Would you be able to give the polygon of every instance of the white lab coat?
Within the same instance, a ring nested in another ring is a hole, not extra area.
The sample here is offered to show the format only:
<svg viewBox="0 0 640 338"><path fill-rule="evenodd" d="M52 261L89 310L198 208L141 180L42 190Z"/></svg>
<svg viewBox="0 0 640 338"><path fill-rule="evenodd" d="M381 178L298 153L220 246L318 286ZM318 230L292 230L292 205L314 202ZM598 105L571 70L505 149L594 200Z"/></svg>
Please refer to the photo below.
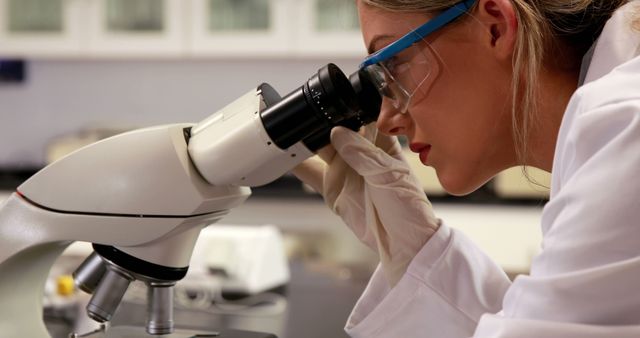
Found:
<svg viewBox="0 0 640 338"><path fill-rule="evenodd" d="M347 322L346 332L354 337L411 337L544 338L640 337L640 56L640 33L632 32L629 21L632 5L628 4L617 11L607 24L596 46L584 85L574 94L567 108L561 125L554 158L550 201L544 207L541 226L543 234L542 252L534 259L530 276L518 276L512 284L499 267L460 232L447 226L446 221L411 262L406 273L394 288L390 288L378 267Z"/></svg>

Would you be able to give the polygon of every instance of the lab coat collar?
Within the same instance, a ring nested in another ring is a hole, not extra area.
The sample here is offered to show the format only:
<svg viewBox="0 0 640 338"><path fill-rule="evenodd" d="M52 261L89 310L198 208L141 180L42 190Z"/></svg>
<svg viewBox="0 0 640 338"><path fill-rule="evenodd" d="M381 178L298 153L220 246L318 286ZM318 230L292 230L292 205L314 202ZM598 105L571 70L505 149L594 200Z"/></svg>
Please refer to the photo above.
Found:
<svg viewBox="0 0 640 338"><path fill-rule="evenodd" d="M583 62L589 66L584 77L584 85L600 79L610 73L617 67L626 63L640 54L640 32L633 31L632 24L633 14L640 12L640 1L632 1L617 10L607 22L593 49L593 55L589 62L589 56L585 55ZM564 171L561 164L566 157L564 146L567 136L573 125L577 112L575 108L568 107L563 116L557 140L552 171L553 172L551 185L550 198L553 199L561 188L560 173Z"/></svg>
<svg viewBox="0 0 640 338"><path fill-rule="evenodd" d="M597 42L585 79L585 84L596 80L611 72L616 67L632 59L640 53L640 32L634 31L632 27L632 21L636 15L640 15L640 1L632 1L616 11L612 17L607 22Z"/></svg>

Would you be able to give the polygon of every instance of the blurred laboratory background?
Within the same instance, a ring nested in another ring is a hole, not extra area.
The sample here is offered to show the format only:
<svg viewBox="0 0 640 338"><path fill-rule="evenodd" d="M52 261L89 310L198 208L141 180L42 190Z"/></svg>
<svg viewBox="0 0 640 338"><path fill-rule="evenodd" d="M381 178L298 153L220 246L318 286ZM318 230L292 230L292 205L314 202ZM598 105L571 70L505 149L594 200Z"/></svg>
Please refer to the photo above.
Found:
<svg viewBox="0 0 640 338"><path fill-rule="evenodd" d="M361 38L355 2L342 0L0 0L0 200L4 200L21 182L51 162L86 144L132 129L162 124L200 121L265 81L283 95L298 87L327 63L335 63L347 73L354 72L366 52ZM252 197L242 206L234 210L218 224L205 229L193 258L192 271L176 294L176 327L201 329L231 328L275 333L279 337L345 337L342 327L377 263L375 255L362 245L324 204L322 198L288 174L269 185L255 189ZM406 154L434 205L437 216L468 234L512 276L527 273L532 258L539 250L541 234L538 225L543 205L548 197L549 175L530 168L526 179L521 168L507 170L469 197L450 197L441 188L433 171L423 166L415 154ZM78 243L65 252L53 269L45 294L45 315L52 337L67 337L69 333L90 330L93 326L81 306L88 296L75 289L67 277L90 250L87 243ZM112 324L136 325L144 323L144 305L133 285Z"/></svg>

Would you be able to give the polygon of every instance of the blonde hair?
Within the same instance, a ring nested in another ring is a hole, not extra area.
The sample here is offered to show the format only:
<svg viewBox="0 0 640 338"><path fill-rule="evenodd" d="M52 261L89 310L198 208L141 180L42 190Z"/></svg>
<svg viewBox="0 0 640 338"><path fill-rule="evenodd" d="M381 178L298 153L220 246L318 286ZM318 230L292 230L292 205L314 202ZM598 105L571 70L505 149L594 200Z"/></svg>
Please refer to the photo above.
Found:
<svg viewBox="0 0 640 338"><path fill-rule="evenodd" d="M576 67L580 65L581 56L585 54L598 37L605 23L615 10L630 0L511 0L516 12L518 23L517 39L513 59L513 65L514 73L512 84L512 125L515 150L519 163L525 165L528 154L528 138L532 124L535 123L537 114L538 74L548 60L546 58L560 46L568 47L568 51L575 56ZM437 12L447 9L461 0L362 0L365 4L391 11L400 12ZM640 20L636 20L635 26L640 26Z"/></svg>

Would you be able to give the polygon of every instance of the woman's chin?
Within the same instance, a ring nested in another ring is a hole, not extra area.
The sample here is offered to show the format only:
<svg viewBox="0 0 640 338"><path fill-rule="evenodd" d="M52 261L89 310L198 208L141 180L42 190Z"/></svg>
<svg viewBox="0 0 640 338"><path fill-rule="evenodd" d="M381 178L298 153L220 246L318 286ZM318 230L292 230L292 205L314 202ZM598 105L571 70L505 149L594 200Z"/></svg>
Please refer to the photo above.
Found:
<svg viewBox="0 0 640 338"><path fill-rule="evenodd" d="M484 179L477 177L473 177L459 173L443 173L436 171L439 181L441 185L447 193L456 196L464 196L469 194L475 191L484 185L490 178Z"/></svg>

